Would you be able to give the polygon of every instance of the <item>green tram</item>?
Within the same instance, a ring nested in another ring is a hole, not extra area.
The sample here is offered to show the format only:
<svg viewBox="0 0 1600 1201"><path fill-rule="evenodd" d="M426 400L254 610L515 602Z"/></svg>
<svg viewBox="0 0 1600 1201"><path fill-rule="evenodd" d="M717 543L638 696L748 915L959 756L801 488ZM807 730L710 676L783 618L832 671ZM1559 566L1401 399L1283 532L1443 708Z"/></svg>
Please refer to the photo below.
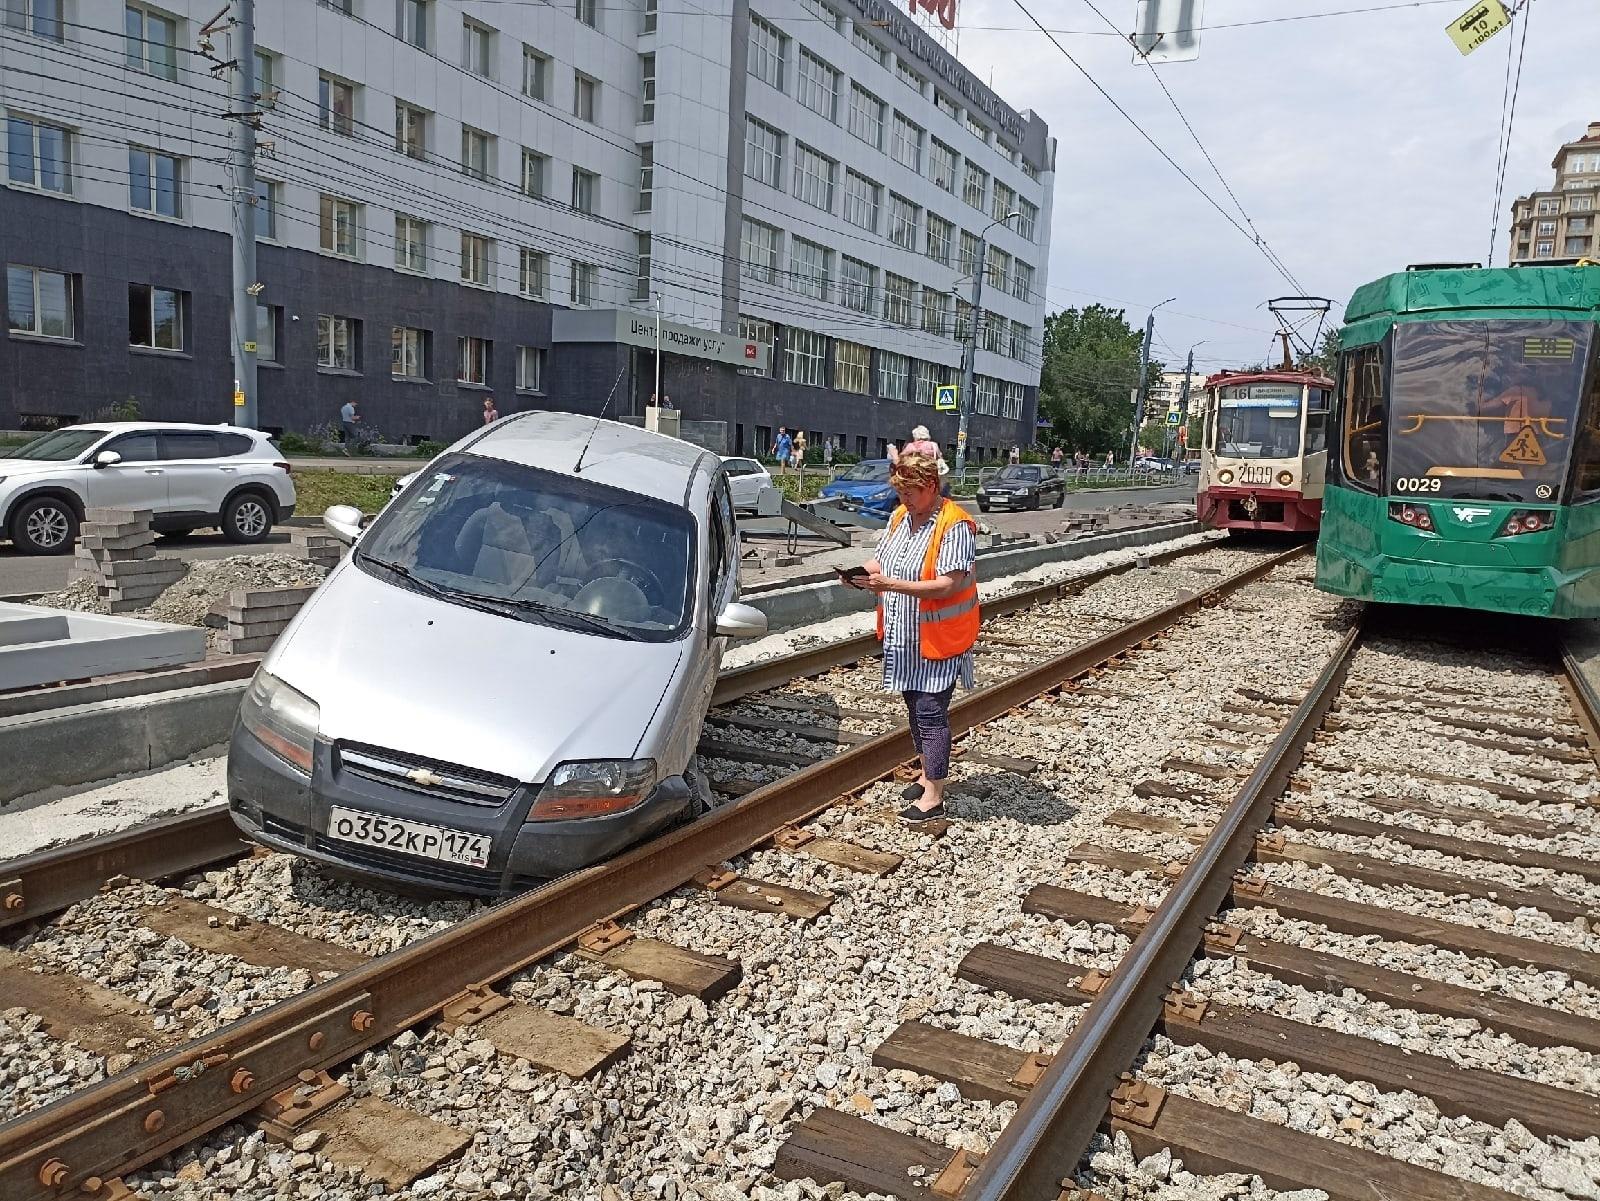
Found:
<svg viewBox="0 0 1600 1201"><path fill-rule="evenodd" d="M1567 619L1600 615L1600 265L1491 269L1422 266L1359 287L1345 311L1316 574L1317 587L1336 594L1381 602L1448 606Z"/></svg>

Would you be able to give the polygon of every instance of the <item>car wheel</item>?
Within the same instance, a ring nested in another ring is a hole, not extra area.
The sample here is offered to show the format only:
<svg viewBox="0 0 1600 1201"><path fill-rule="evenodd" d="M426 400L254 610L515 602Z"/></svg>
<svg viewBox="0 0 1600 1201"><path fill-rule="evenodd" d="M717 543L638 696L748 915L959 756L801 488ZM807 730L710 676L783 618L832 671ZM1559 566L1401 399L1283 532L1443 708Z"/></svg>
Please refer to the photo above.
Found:
<svg viewBox="0 0 1600 1201"><path fill-rule="evenodd" d="M79 522L75 511L68 502L57 497L47 496L24 502L14 514L11 525L11 539L21 553L35 555L59 555L71 553L78 534Z"/></svg>
<svg viewBox="0 0 1600 1201"><path fill-rule="evenodd" d="M264 540L270 532L273 518L271 505L257 492L243 492L231 497L223 509L221 526L223 534L228 541L236 543L255 543Z"/></svg>
<svg viewBox="0 0 1600 1201"><path fill-rule="evenodd" d="M1065 494L1064 488L1058 493L1054 507L1060 509L1064 506Z"/></svg>
<svg viewBox="0 0 1600 1201"><path fill-rule="evenodd" d="M1035 492L1029 498L1028 506L1031 511L1039 511L1042 507L1042 493Z"/></svg>
<svg viewBox="0 0 1600 1201"><path fill-rule="evenodd" d="M990 505L985 501L979 499L978 504L980 512L987 514L990 510Z"/></svg>

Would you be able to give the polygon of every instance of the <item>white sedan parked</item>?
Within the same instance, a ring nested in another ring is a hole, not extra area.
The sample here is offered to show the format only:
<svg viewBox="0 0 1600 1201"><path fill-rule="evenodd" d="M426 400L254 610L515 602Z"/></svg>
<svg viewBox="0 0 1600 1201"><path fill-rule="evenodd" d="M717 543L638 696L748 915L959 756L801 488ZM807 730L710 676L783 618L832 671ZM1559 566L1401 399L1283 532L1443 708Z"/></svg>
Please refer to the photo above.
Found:
<svg viewBox="0 0 1600 1201"><path fill-rule="evenodd" d="M772 478L760 462L752 458L724 456L722 461L729 480L732 503L736 511L750 511L756 508L761 490L774 486Z"/></svg>

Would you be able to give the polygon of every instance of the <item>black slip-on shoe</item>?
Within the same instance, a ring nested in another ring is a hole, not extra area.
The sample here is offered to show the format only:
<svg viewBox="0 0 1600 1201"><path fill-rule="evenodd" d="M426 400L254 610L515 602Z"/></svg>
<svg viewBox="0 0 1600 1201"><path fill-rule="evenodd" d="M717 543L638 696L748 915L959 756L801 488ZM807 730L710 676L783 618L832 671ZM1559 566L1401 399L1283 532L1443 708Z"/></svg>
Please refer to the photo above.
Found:
<svg viewBox="0 0 1600 1201"><path fill-rule="evenodd" d="M906 801L915 801L921 799L925 793L925 786L920 782L913 782L902 790L901 795Z"/></svg>
<svg viewBox="0 0 1600 1201"><path fill-rule="evenodd" d="M942 803L929 810L919 809L915 804L909 805L899 813L899 819L910 824L918 824L924 822L941 819L946 816L944 807Z"/></svg>

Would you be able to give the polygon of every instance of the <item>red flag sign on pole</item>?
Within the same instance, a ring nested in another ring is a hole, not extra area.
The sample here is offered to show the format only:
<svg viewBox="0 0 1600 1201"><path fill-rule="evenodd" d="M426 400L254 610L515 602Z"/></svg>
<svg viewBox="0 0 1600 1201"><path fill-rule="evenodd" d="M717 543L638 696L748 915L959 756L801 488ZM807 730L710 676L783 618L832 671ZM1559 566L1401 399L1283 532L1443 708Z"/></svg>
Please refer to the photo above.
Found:
<svg viewBox="0 0 1600 1201"><path fill-rule="evenodd" d="M955 25L957 0L908 0L909 9L914 16L919 8L935 14L942 25L947 29L953 29Z"/></svg>

